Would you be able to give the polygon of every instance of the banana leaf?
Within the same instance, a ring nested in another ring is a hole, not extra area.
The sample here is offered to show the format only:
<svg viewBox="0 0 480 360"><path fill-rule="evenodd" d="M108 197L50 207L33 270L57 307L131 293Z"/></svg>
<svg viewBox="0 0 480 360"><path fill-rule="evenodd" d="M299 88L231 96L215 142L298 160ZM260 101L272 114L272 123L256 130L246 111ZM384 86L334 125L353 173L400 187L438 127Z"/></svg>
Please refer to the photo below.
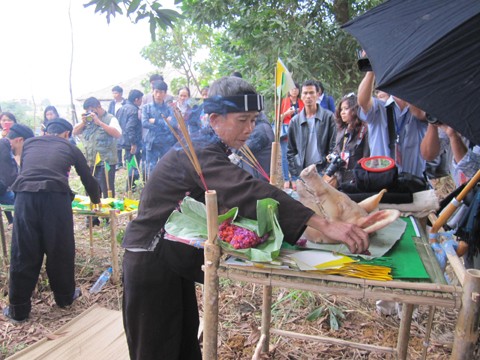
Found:
<svg viewBox="0 0 480 360"><path fill-rule="evenodd" d="M219 244L226 252L235 256L253 261L262 262L268 262L273 260L278 257L283 239L283 233L277 220L278 210L278 202L269 198L257 200L257 220L239 217L237 207L231 209L218 217L218 224L221 224L224 220L232 219L233 224L254 231L260 238L269 232L269 236L265 242L254 248L244 249L236 249L226 242L219 240ZM165 225L165 229L167 233L184 239L197 238L208 239L206 217L206 208L204 204L186 196L180 205L180 209L172 212Z"/></svg>

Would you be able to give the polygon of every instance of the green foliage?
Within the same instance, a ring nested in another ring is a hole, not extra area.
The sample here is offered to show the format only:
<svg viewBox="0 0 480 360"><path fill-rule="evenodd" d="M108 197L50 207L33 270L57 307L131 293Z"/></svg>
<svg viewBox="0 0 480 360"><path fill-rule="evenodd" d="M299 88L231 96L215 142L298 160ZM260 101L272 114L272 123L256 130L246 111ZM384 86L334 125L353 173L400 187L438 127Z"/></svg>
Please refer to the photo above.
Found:
<svg viewBox="0 0 480 360"><path fill-rule="evenodd" d="M171 84L171 90L177 90L182 86L195 86L200 91L203 84L207 83L211 80L210 76L205 74L212 74L208 69L206 57L201 55L207 53L212 44L213 32L210 28L203 26L197 26L185 20L178 20L173 27L166 29L159 29L157 33L157 40L152 43L143 49L141 53L143 57L159 68L163 68L169 65L180 71L185 78L185 81L177 80L175 86ZM199 78L197 74L204 74Z"/></svg>
<svg viewBox="0 0 480 360"><path fill-rule="evenodd" d="M38 120L41 114L38 113L38 108L36 115L33 107L27 104L20 102L12 101L7 102L0 102L0 107L3 112L9 112L13 114L16 118L19 123L29 126L33 129L35 122L35 118L37 118L37 126L40 120L42 119Z"/></svg>
<svg viewBox="0 0 480 360"><path fill-rule="evenodd" d="M354 39L340 29L340 25L349 19L380 3L380 0L349 1L345 0L319 1L308 0L256 1L212 0L185 0L182 4L183 14L195 23L200 23L224 30L222 36L216 43L217 50L226 54L220 58L219 71L223 76L234 70L240 71L246 79L254 83L259 91L267 95L273 94L273 85L272 81L276 60L279 56L286 64L296 81L301 82L309 78L322 81L327 91L337 97L357 87L361 76L356 67L356 59L355 50L358 46Z"/></svg>
<svg viewBox="0 0 480 360"><path fill-rule="evenodd" d="M162 9L162 5L158 1L135 0L92 0L83 6L86 8L95 5L95 13L105 14L108 23L110 23L111 17L115 17L117 14L121 15L125 14L129 19L136 23L141 20L148 19L150 26L150 30L152 41L155 41L155 32L157 28L166 29L173 26L175 21L181 18L181 16L177 11L169 9Z"/></svg>
<svg viewBox="0 0 480 360"><path fill-rule="evenodd" d="M330 322L330 329L336 331L340 328L340 319L345 319L345 316L342 310L334 305L323 305L317 308L308 315L306 319L309 321L315 321L324 316L325 318L328 317Z"/></svg>
<svg viewBox="0 0 480 360"><path fill-rule="evenodd" d="M156 34L158 40L144 50L143 56L161 69L169 62L176 68L182 69L188 85L193 84L200 89L218 77L228 75L233 71L240 71L244 78L255 85L258 91L267 96L267 104L273 104L274 85L273 80L277 57L282 58L296 81L300 83L307 79L321 80L327 92L337 98L357 88L362 76L356 65L356 50L359 46L355 39L341 29L341 24L379 4L383 0L268 0L264 1L208 0L191 0L175 1L181 3L182 17L164 19L161 15L161 5L144 0L92 0L86 6L96 5L96 12L106 13L108 22L111 15L122 14L121 5L125 8L128 17L135 17L135 21L148 17L154 32L158 24L163 24ZM200 61L198 55L202 48L210 48L208 61Z"/></svg>

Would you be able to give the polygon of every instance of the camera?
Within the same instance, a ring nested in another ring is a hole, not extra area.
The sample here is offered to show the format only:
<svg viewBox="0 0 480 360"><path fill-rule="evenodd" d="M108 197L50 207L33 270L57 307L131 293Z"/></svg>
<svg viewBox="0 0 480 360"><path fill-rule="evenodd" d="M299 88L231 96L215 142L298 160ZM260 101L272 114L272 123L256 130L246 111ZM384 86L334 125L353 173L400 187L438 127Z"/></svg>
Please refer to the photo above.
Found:
<svg viewBox="0 0 480 360"><path fill-rule="evenodd" d="M371 71L373 70L369 59L368 57L364 56L362 50L357 50L357 63L358 67L361 72L366 72Z"/></svg>
<svg viewBox="0 0 480 360"><path fill-rule="evenodd" d="M92 117L93 113L92 112L88 112L84 114L86 119L86 121L91 122L93 121L93 115Z"/></svg>
<svg viewBox="0 0 480 360"><path fill-rule="evenodd" d="M297 108L293 106L292 105L291 110L293 110L294 111L292 116L294 116L298 114L298 108Z"/></svg>
<svg viewBox="0 0 480 360"><path fill-rule="evenodd" d="M326 169L325 174L329 176L330 177L334 175L340 168L346 165L346 162L342 159L340 155L338 154L332 153L334 154L329 154L327 157L330 163Z"/></svg>

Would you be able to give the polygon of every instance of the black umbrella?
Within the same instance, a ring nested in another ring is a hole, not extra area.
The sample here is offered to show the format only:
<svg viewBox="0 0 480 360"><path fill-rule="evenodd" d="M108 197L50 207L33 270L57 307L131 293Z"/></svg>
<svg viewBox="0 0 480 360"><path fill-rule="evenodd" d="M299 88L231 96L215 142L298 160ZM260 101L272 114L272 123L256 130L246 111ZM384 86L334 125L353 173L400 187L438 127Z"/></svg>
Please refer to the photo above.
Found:
<svg viewBox="0 0 480 360"><path fill-rule="evenodd" d="M457 130L476 144L480 143L480 0L389 0L345 24L343 28L357 39L368 55L374 71L378 88L413 104Z"/></svg>

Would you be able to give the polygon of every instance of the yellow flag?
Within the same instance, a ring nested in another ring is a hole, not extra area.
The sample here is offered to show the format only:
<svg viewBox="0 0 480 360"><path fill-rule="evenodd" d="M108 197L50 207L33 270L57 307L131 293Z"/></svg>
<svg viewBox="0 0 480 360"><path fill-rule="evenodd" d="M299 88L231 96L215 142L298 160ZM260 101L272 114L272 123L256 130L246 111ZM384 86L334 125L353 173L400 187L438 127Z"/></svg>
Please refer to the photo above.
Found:
<svg viewBox="0 0 480 360"><path fill-rule="evenodd" d="M295 87L295 84L290 73L280 58L278 58L277 62L276 75L276 79L275 84L278 97L285 97L290 90Z"/></svg>
<svg viewBox="0 0 480 360"><path fill-rule="evenodd" d="M99 152L96 153L95 161L95 165L97 165L101 162L101 158Z"/></svg>

